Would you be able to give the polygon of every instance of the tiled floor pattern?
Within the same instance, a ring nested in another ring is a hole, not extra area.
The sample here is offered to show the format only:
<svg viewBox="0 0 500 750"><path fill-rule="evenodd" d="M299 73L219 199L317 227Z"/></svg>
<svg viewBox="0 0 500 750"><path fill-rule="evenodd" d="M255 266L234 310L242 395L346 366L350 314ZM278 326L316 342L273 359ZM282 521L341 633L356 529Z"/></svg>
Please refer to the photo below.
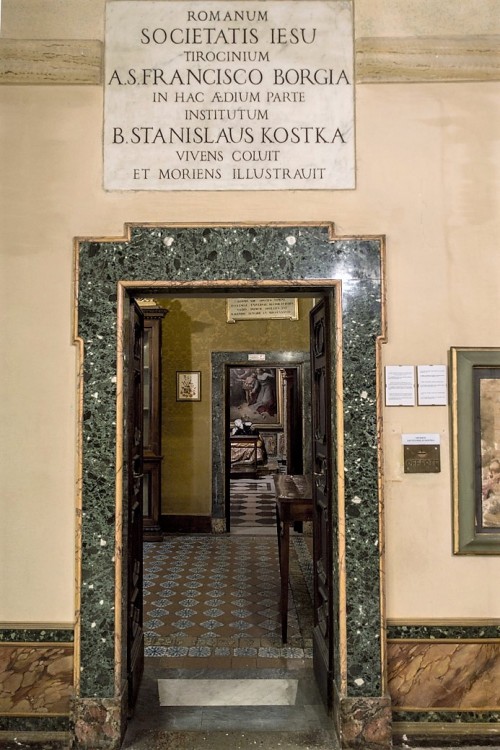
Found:
<svg viewBox="0 0 500 750"><path fill-rule="evenodd" d="M245 747L293 750L304 747L321 750L333 750L337 747L330 720L325 713L312 672L312 620L310 540L303 535L294 535L290 550L289 643L282 645L279 612L279 572L276 534L270 536L206 535L166 536L162 542L145 544L145 617L146 647L145 671L133 719L129 723L123 747L129 750L173 749L234 750ZM182 698L171 691L166 702L178 705L160 706L160 698L165 702L165 683L182 680ZM284 683L289 697L287 701L275 699L269 694L279 683ZM234 695L221 706L220 696L230 682L242 686L231 688ZM245 693L249 688L253 694L256 706Z"/></svg>
<svg viewBox="0 0 500 750"><path fill-rule="evenodd" d="M274 487L273 476L269 474L255 479L250 478L230 479L230 522L232 531L255 527L266 530L270 533L275 533L276 524Z"/></svg>
<svg viewBox="0 0 500 750"><path fill-rule="evenodd" d="M300 534L292 541L290 559L291 566L288 627L289 639L287 644L282 644L279 611L279 568L276 536L199 535L168 536L160 543L144 544L145 572L145 632L147 657L169 657L177 659L218 659L217 665L230 667L234 658L244 659L247 666L264 666L267 660L312 659L312 641L311 566L307 542Z"/></svg>

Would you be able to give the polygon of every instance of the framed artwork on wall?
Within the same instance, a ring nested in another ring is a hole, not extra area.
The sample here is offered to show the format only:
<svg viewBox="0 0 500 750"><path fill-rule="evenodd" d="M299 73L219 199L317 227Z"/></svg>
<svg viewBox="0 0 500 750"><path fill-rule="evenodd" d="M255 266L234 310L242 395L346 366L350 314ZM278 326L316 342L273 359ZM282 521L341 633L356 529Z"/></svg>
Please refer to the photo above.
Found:
<svg viewBox="0 0 500 750"><path fill-rule="evenodd" d="M201 401L201 371L177 371L176 376L177 380L176 393L176 401Z"/></svg>
<svg viewBox="0 0 500 750"><path fill-rule="evenodd" d="M257 428L267 428L276 429L283 428L282 375L279 367L267 366L259 367L240 365L228 366L228 382L229 416L232 426L237 418L250 422Z"/></svg>
<svg viewBox="0 0 500 750"><path fill-rule="evenodd" d="M454 510L454 553L459 554L500 554L500 349L451 348L453 500Z"/></svg>

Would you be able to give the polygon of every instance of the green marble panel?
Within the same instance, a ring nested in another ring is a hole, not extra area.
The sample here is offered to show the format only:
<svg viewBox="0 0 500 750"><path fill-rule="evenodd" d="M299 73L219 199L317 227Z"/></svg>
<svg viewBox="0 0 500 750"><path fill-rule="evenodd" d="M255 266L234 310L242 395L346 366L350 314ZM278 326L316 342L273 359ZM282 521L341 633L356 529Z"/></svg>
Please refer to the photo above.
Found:
<svg viewBox="0 0 500 750"><path fill-rule="evenodd" d="M421 625L413 625L409 624L401 625L396 625L392 624L387 627L387 638L400 640L417 639L425 640L432 639L483 639L500 638L500 625L494 625L490 624L482 625L449 625L443 624Z"/></svg>
<svg viewBox="0 0 500 750"><path fill-rule="evenodd" d="M421 711L393 711L392 716L394 722L419 722L423 723L422 732L425 732L425 723L468 723L472 724L491 723L498 723L500 720L500 712L496 711L487 712L467 711Z"/></svg>
<svg viewBox="0 0 500 750"><path fill-rule="evenodd" d="M33 732L68 732L70 728L70 721L68 716L40 716L22 717L0 716L0 731Z"/></svg>
<svg viewBox="0 0 500 750"><path fill-rule="evenodd" d="M346 524L348 695L359 696L379 695L381 689L379 559L375 370L376 338L381 332L381 241L377 239L330 239L327 226L299 227L172 228L135 226L128 241L79 242L78 334L84 341L82 580L81 696L111 697L114 693L114 582L116 390L116 348L117 280L156 281L342 279L342 315L344 356L345 460L346 476Z"/></svg>
<svg viewBox="0 0 500 750"><path fill-rule="evenodd" d="M72 643L74 640L74 633L72 629L51 629L25 628L21 629L13 628L2 628L0 631L0 643Z"/></svg>

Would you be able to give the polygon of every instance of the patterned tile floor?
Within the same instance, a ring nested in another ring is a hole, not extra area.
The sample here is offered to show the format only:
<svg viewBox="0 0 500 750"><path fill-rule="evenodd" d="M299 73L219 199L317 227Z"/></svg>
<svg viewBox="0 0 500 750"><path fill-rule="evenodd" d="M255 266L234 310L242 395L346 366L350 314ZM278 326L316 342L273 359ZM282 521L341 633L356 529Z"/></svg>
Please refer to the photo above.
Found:
<svg viewBox="0 0 500 750"><path fill-rule="evenodd" d="M283 666L283 660L310 660L312 656L312 596L311 587L312 565L307 538L298 534L293 537L290 553L289 639L287 644L282 644L279 611L279 568L276 535L269 536L203 535L166 536L162 542L144 544L145 590L145 619L146 657L169 657L177 659L173 666L184 666L178 660L198 658L208 666L207 660L216 658L218 667L234 666L234 660L244 659L246 666Z"/></svg>
<svg viewBox="0 0 500 750"><path fill-rule="evenodd" d="M250 529L260 529L260 533L264 532L271 534L275 533L276 524L275 519L275 501L273 476L269 474L253 479L249 478L231 479L230 486L230 515L231 533L242 533Z"/></svg>

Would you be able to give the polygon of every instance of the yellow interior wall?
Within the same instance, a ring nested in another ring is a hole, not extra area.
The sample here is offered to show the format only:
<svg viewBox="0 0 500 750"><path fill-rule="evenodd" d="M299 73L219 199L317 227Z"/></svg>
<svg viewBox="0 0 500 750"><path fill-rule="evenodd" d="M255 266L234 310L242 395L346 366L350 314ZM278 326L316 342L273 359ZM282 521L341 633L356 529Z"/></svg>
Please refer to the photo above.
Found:
<svg viewBox="0 0 500 750"><path fill-rule="evenodd" d="M162 335L163 353L162 370L162 448L164 456L162 472L162 514L211 515L212 498L211 389L211 353L218 351L309 351L309 322L308 313L312 305L311 299L299 299L299 317L297 321L271 320L239 321L233 324L227 323L225 299L189 298L158 301L170 311L163 320ZM201 371L201 402L176 402L176 372L178 371Z"/></svg>

